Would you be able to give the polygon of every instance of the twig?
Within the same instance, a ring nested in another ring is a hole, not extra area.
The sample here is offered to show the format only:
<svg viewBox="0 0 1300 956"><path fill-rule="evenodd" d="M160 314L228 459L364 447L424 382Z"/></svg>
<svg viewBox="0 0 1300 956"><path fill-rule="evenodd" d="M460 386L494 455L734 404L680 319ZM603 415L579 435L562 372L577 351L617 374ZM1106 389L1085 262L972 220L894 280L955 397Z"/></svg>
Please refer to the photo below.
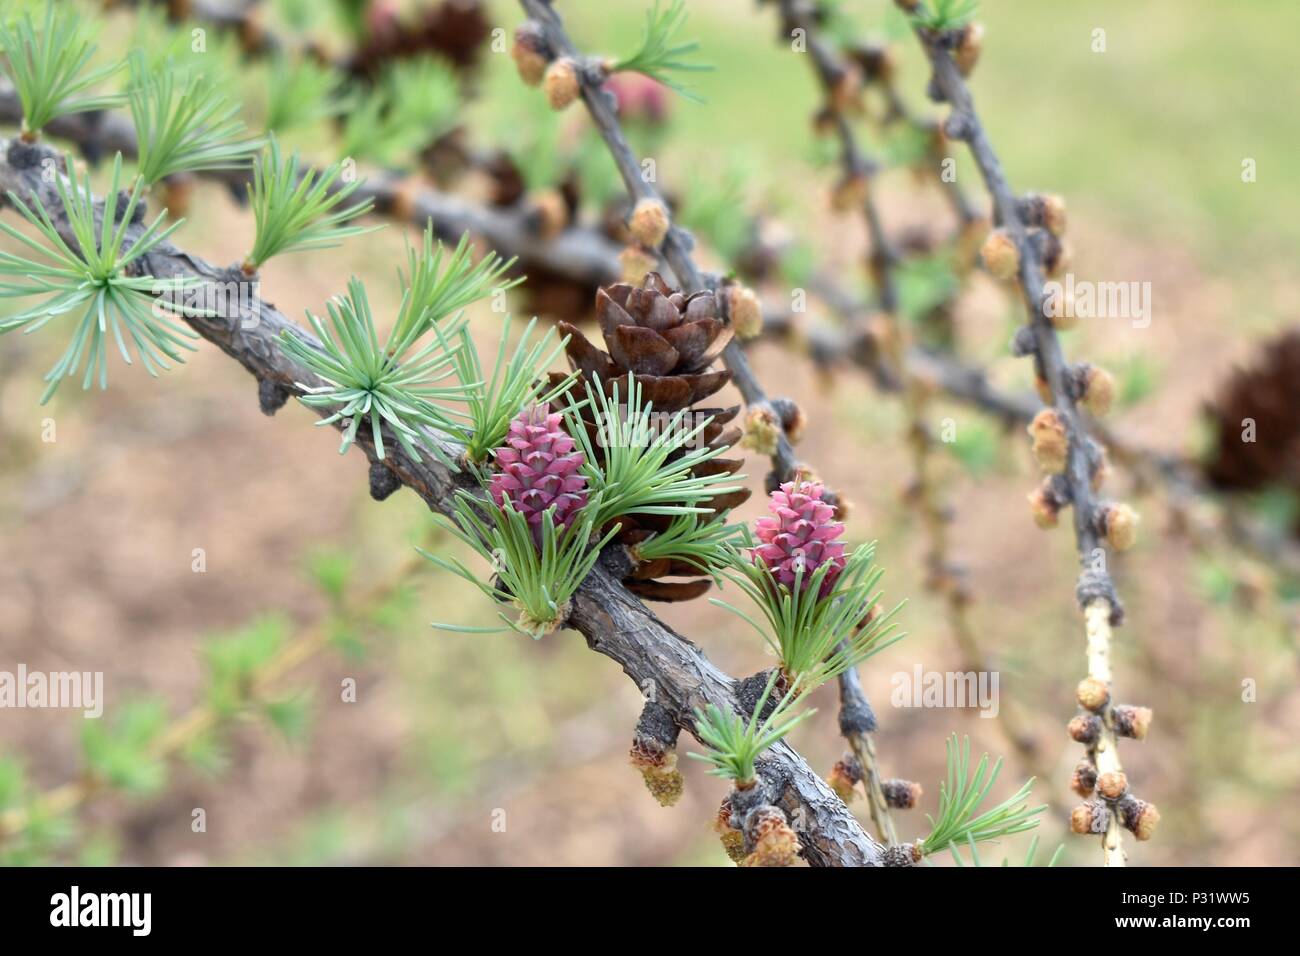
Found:
<svg viewBox="0 0 1300 956"><path fill-rule="evenodd" d="M897 832L883 788L883 783L872 735L877 726L874 713L862 687L858 668L849 668L838 677L840 698L839 727L861 769L870 817L882 841L891 846L898 843Z"/></svg>
<svg viewBox="0 0 1300 956"><path fill-rule="evenodd" d="M1088 677L1110 687L1113 679L1110 657L1111 645L1111 625L1109 608L1101 601L1094 601L1084 607L1088 672ZM1112 709L1108 704L1102 716L1102 729L1099 739L1092 746L1091 751L1099 779L1105 773L1123 773L1119 757ZM1108 815L1102 839L1104 865L1108 867L1125 867L1126 855L1122 845L1120 815L1113 812Z"/></svg>
<svg viewBox="0 0 1300 956"><path fill-rule="evenodd" d="M528 210L521 206L501 208L476 203L421 185L418 176L385 172L364 181L353 195L353 201L374 200L374 214L421 227L431 221L438 237L454 241L467 231L479 237L507 258L518 258L521 269L537 268L576 282L595 286L615 281L619 275L618 246L593 227L573 226L551 239L541 237L530 221ZM132 122L124 115L113 112L84 112L59 117L46 128L49 134L70 142L92 163L119 151L127 160L136 157L137 141ZM251 170L219 170L202 172L203 178L224 184L241 203L246 200L245 186L251 182ZM21 120L21 105L14 90L0 80L0 123L15 124ZM301 175L319 174L319 170L303 169Z"/></svg>
<svg viewBox="0 0 1300 956"><path fill-rule="evenodd" d="M881 124L886 125L901 119L919 133L930 135L942 134L942 125L936 121L919 115L910 108L898 89L892 72L881 78L881 86L884 91L888 110ZM973 226L981 221L983 213L966 193L964 186L954 177L947 178L936 176L962 227ZM932 159L940 158L937 150L931 147Z"/></svg>
<svg viewBox="0 0 1300 956"><path fill-rule="evenodd" d="M355 198L375 200L373 214L422 227L431 220L437 236L452 241L468 230L507 258L518 257L521 271L538 270L594 288L617 280L620 274L619 246L596 228L573 224L551 239L542 238L534 227L528 208L483 205L423 186L416 176L385 172L362 183ZM807 335L812 360L824 370L844 361L852 363L882 389L895 392L903 387L862 325L870 309L827 278L815 281L812 290L844 320L845 329L819 328ZM907 351L907 364L913 378L1008 425L1029 422L1040 406L1031 394L1011 395L992 386L983 368L914 347ZM1205 500L1211 495L1187 461L1137 445L1101 423L1089 423L1117 463L1131 470L1142 483L1166 486L1176 509L1190 499ZM129 119L117 113L88 112L60 116L45 129L48 134L73 143L91 163L117 151L127 158L135 156L136 137ZM1216 532L1224 534L1244 549L1282 566L1291 576L1300 577L1300 549L1258 522L1225 510ZM796 327L792 313L768 309L764 317L764 337L781 338L793 335ZM0 79L0 123L18 124L22 108L12 87ZM242 202L249 173L239 170L204 172L202 176L224 184Z"/></svg>
<svg viewBox="0 0 1300 956"><path fill-rule="evenodd" d="M973 99L960 71L945 45L945 37L919 26L915 29L933 69L933 90L953 107L944 127L949 136L966 141L994 204L996 222L1005 230L1019 253L1019 281L1028 312L1034 355L1069 439L1064 479L1074 511L1075 539L1082 570L1076 591L1086 619L1090 676L1111 686L1108 658L1113 628L1123 621L1123 609L1106 566L1097 564L1097 554L1104 556L1097 528L1099 514L1092 487L1093 456L1090 452L1092 442L1083 426L1073 393L1067 386L1067 369L1062 347L1045 309L1045 276L1038 246L1031 241L1020 208L976 111ZM1101 712L1100 731L1090 750L1098 763L1117 773L1120 768L1113 714L1108 700ZM1106 866L1125 865L1118 812L1108 813L1102 839Z"/></svg>
<svg viewBox="0 0 1300 956"><path fill-rule="evenodd" d="M326 62L346 75L362 76L372 72L374 65L430 49L435 50L460 67L475 62L479 46L487 38L488 22L478 3L468 4L463 0L445 0L437 5L423 4L414 11L424 22L407 21L393 24L382 35L369 37L344 54L330 56L323 44L313 39L278 33L268 28L258 0L125 0L129 5L166 7L168 19L177 23L192 21L207 23L217 30L234 35L243 54L251 58L262 58L284 53L297 53ZM439 48L436 42L439 17L471 17L476 17L469 50ZM123 0L107 0L106 7Z"/></svg>

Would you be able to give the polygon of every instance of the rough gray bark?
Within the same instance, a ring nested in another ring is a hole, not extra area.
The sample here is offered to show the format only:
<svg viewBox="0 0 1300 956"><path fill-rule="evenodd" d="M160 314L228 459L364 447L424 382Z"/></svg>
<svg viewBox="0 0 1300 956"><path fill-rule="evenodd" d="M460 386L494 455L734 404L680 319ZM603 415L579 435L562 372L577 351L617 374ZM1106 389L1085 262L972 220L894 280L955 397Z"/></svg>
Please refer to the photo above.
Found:
<svg viewBox="0 0 1300 956"><path fill-rule="evenodd" d="M711 703L723 708L735 709L735 681L715 667L696 646L663 623L619 584L618 552L610 552L574 597L570 622L594 650L616 661L641 689L667 709L683 728L693 732L693 709ZM818 866L881 866L882 848L867 835L849 810L792 748L783 742L769 752L763 769L799 828L807 861ZM284 329L315 345L313 337L260 298L225 315L186 317L196 332L242 364L259 381L259 398L270 411L276 407L275 395L302 395L303 386L320 385L321 380L286 357L277 343ZM445 512L456 487L473 487L467 477L451 473L428 452L418 464L405 454L396 440L389 440L385 459L380 464L417 493L433 511ZM11 161L12 140L0 140L0 190L13 192L26 201L38 196L62 232L67 226L54 183L41 180L40 160L56 155L45 146L19 146L13 155L27 154L25 161ZM143 259L141 269L161 279L190 275L218 285L239 280L237 267L219 267L166 243ZM424 445L442 447L454 458L458 451L443 435L425 429ZM373 465L377 462L371 441L363 428L356 440Z"/></svg>

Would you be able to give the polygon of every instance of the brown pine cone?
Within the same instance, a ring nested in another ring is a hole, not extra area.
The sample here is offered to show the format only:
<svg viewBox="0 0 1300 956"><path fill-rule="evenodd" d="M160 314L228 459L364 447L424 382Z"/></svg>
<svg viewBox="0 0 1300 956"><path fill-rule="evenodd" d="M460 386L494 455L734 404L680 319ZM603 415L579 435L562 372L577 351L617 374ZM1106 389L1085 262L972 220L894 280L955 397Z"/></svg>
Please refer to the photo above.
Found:
<svg viewBox="0 0 1300 956"><path fill-rule="evenodd" d="M1214 402L1206 407L1214 437L1214 447L1203 466L1206 477L1215 488L1231 491L1253 491L1274 486L1300 491L1300 429L1295 412L1300 396L1300 329L1292 329L1265 344L1254 367L1234 371ZM1247 434L1248 421L1254 426Z"/></svg>
<svg viewBox="0 0 1300 956"><path fill-rule="evenodd" d="M731 380L730 371L710 367L734 336L715 293L707 290L687 295L670 288L658 273L651 272L641 288L621 283L599 289L596 296L596 311L605 349L593 345L576 326L564 321L558 323L561 334L570 336L566 351L571 365L593 384L598 376L606 395L627 393L627 374L633 374L642 391L643 401L652 403L656 411L672 414L690 408L685 424L690 427L707 418L713 419L699 437L711 448L731 448L741 437L739 429L726 427L739 412L739 405L728 408L699 408L695 406L717 392ZM712 583L693 566L681 561L659 560L642 564L624 582L631 591L647 599L668 601L690 600L706 592ZM623 518L620 539L634 554L636 544L670 524L668 516L638 515ZM702 504L716 512L736 507L750 496L748 488L712 497ZM696 474L734 474L743 465L743 460L715 458L696 469ZM683 581L663 581L664 577L694 579Z"/></svg>
<svg viewBox="0 0 1300 956"><path fill-rule="evenodd" d="M345 65L353 76L373 77L394 60L428 54L437 55L451 62L458 69L472 68L480 59L493 27L482 0L444 0L437 5L420 10L409 18L399 21L394 14L390 21L372 18L370 35Z"/></svg>

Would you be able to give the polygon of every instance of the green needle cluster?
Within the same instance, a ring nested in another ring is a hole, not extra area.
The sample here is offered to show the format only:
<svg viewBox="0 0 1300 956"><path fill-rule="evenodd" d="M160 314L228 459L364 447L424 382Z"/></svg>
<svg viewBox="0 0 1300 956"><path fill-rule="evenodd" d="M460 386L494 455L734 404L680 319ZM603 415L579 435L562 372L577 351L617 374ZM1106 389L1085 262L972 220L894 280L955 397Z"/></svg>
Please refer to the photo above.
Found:
<svg viewBox="0 0 1300 956"><path fill-rule="evenodd" d="M24 139L32 140L54 119L60 116L111 107L123 101L121 94L97 94L90 92L121 69L123 62L118 62L91 69L89 65L96 48L92 41L93 28L71 5L48 0L42 24L38 27L27 12L11 24L0 15L0 47L4 52L6 71L18 94L22 106Z"/></svg>
<svg viewBox="0 0 1300 956"><path fill-rule="evenodd" d="M1034 828L1038 825L1037 815L1046 809L1045 805L1030 808L1027 803L1034 780L1030 779L1010 798L982 813L977 812L997 779L1002 763L1001 757L990 769L988 754L982 756L972 776L970 772L970 740L965 737L960 744L955 733L947 742L947 782L941 785L938 818L927 816L931 824L931 832L918 844L924 854L929 855L947 848L993 840Z"/></svg>
<svg viewBox="0 0 1300 956"><path fill-rule="evenodd" d="M347 296L327 302L328 322L309 312L307 318L323 346L319 349L291 331L285 330L280 343L285 353L324 379L326 386L303 386L305 393L301 400L309 406L333 410L317 424L328 425L347 420L339 453L347 452L363 422L369 424L378 459L386 457L382 426L388 425L407 454L416 462L422 460L415 446L422 425L447 430L453 424L437 402L462 397L464 390L459 383L443 386L436 384L455 374L454 358L436 342L410 353L412 341L396 342L392 336L381 346L364 286L355 277L349 281ZM436 455L449 467L455 466L434 446Z"/></svg>
<svg viewBox="0 0 1300 956"><path fill-rule="evenodd" d="M254 245L244 264L244 271L251 275L273 257L284 253L335 247L345 239L379 228L345 225L351 220L369 211L374 204L371 198L346 206L346 201L361 185L361 180L343 181L343 163L337 163L322 171L302 167L296 153L284 157L275 136L271 136L268 147L255 161L253 182L249 187L250 202L254 213L256 229Z"/></svg>
<svg viewBox="0 0 1300 956"><path fill-rule="evenodd" d="M77 316L69 345L45 378L48 384L42 396L42 405L52 396L64 378L73 376L84 367L83 389L98 377L101 389L107 388L107 357L110 337L126 364L133 364L130 344L151 375L170 367L168 360L183 362L179 349L195 350L186 340L196 338L192 331L170 320L155 293L166 290L178 295L203 283L197 279L173 279L163 283L129 268L162 242L182 223L163 226L165 212L143 227L131 227L145 187L138 178L120 207L121 154L117 154L101 217L97 216L88 173L78 181L70 154L64 157L67 178L57 177L55 183L67 223L76 244L66 243L39 196L31 196L31 205L11 191L7 194L12 205L38 232L32 238L0 220L0 230L42 257L38 260L0 251L0 297L41 296L39 304L0 321L0 333L22 328L28 334L65 315Z"/></svg>
<svg viewBox="0 0 1300 956"><path fill-rule="evenodd" d="M570 599L593 568L602 548L618 534L617 525L596 541L595 508L589 505L571 526L556 531L551 509L542 514L540 547L525 517L506 498L498 508L461 490L453 504L455 524L438 516L439 524L490 562L496 574L487 584L455 558L420 551L429 561L469 582L495 602L513 604L519 612L516 620L498 611L498 616L510 628L538 640L563 624L568 613ZM501 628L468 627L435 623L436 628L473 633L493 633Z"/></svg>
<svg viewBox="0 0 1300 956"><path fill-rule="evenodd" d="M793 588L777 583L766 566L734 548L729 549L724 576L739 587L762 611L766 626L761 625L747 613L722 600L711 598L711 602L740 616L763 636L780 660L783 671L791 676L802 677L811 690L903 639L904 633L896 633L893 619L902 605L887 613L877 613L881 594L877 587L884 570L874 566L875 543L858 546L846 559L843 569L825 595L821 595L823 582L833 566L829 561L816 569L805 582L802 571L797 572ZM747 528L743 539L746 550L753 545Z"/></svg>
<svg viewBox="0 0 1300 956"><path fill-rule="evenodd" d="M671 515L707 512L703 505L711 497L736 491L741 486L727 483L744 476L697 474L692 470L722 454L726 448L693 447L713 419L692 423L687 409L669 415L654 412L653 403L643 400L641 385L631 373L624 382L611 383L608 396L601 382L585 385L586 401L571 400L566 412L569 430L586 457L585 472L592 490L601 493L599 525L624 514ZM594 440L581 418L584 407L589 409L597 432Z"/></svg>
<svg viewBox="0 0 1300 956"><path fill-rule="evenodd" d="M673 0L665 9L659 0L655 0L653 7L647 12L645 29L638 49L631 55L614 63L610 72L640 72L694 102L702 103L703 99L673 75L677 73L693 73L708 72L714 69L711 65L693 62L683 59L699 51L700 44L696 40L676 44L675 40L688 15L684 0Z"/></svg>
<svg viewBox="0 0 1300 956"><path fill-rule="evenodd" d="M689 752L689 757L711 764L710 774L732 780L742 790L755 782L755 762L762 753L780 740L801 722L816 713L815 709L796 714L791 712L802 695L802 685L797 683L791 686L771 710L767 717L760 719L781 673L775 669L768 679L765 689L748 721L734 712L725 712L713 704L695 711L697 735L708 749L704 754Z"/></svg>
<svg viewBox="0 0 1300 956"><path fill-rule="evenodd" d="M244 123L236 118L240 106L228 103L206 76L187 71L179 73L171 68L152 69L141 53L131 59L131 85L128 96L137 138L139 175L149 186L172 174L189 171L245 168L262 143L260 139L247 137Z"/></svg>

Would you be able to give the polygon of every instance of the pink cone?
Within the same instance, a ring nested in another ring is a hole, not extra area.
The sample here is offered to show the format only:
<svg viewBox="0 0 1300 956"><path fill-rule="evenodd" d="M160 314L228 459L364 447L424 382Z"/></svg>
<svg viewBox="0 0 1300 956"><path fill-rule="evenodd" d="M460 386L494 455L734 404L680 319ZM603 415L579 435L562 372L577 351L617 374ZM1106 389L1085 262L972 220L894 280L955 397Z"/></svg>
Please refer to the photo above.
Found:
<svg viewBox="0 0 1300 956"><path fill-rule="evenodd" d="M586 479L579 470L586 460L580 451L575 451L576 443L561 427L562 414L550 412L546 404L525 409L511 422L505 443L493 452L498 470L492 477L489 490L493 501L500 506L506 499L526 519L537 542L541 541L542 515L554 505L553 521L557 532L570 525L588 501Z"/></svg>
<svg viewBox="0 0 1300 956"><path fill-rule="evenodd" d="M819 482L787 482L771 494L769 501L771 515L758 518L755 523L755 532L761 544L752 550L752 557L766 566L778 583L794 588L797 569L802 568L803 587L807 587L818 568L827 563L832 565L823 580L821 595L828 593L845 564L845 544L840 539L845 525L834 520L834 508L821 500L825 487Z"/></svg>

